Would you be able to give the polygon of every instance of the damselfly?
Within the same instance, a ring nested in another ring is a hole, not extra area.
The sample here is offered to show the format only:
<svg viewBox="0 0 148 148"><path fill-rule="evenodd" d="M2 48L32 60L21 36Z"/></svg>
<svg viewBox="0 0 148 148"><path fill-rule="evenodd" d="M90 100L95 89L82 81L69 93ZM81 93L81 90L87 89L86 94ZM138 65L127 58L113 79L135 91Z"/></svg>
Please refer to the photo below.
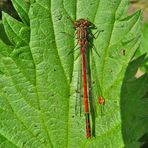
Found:
<svg viewBox="0 0 148 148"><path fill-rule="evenodd" d="M90 52L92 48L93 48L98 56L100 56L99 55L96 49L93 44L93 40L95 37L96 33L98 33L102 32L102 30L98 32L98 31L94 34L92 34L92 29L96 29L95 25L89 21L85 19L79 19L74 22L74 28L76 29L76 33L77 45L75 46L79 45L79 48L81 52L82 61L82 65L79 66L82 67L83 71L83 73L82 74L81 70L79 71L78 82L81 86L82 81L83 82L84 104L85 108L86 124L86 137L89 138L94 137L95 135L95 108L92 89L93 85L92 84L91 75L90 60L89 62ZM81 87L77 86L76 94L80 97L80 106L81 107L77 107L78 103L78 100L76 100L76 103L75 108L76 113L77 115L78 111L76 111L78 108L80 109L80 116L82 111L81 104L81 100L82 94ZM90 122L90 114L91 112L91 116L92 122ZM73 50L71 50L68 54L73 53ZM82 76L83 75L83 81L81 80ZM91 125L92 123L92 127Z"/></svg>
<svg viewBox="0 0 148 148"><path fill-rule="evenodd" d="M87 61L89 58L89 49L92 45L91 41L94 36L91 32L91 29L95 29L96 28L94 24L89 21L85 19L80 19L74 22L74 26L76 30L76 34L79 46L80 46L82 58L83 75L83 79L84 97L85 112L86 116L86 136L87 138L91 138L91 133L90 116L90 112L89 105L91 108L92 112L94 112L94 105L92 99L92 93L91 88L92 90L91 80L90 69L89 62ZM96 52L98 55L97 51ZM88 82L87 80L88 77ZM90 97L91 99L89 99ZM89 104L90 102L90 106ZM88 97L89 95L89 98Z"/></svg>

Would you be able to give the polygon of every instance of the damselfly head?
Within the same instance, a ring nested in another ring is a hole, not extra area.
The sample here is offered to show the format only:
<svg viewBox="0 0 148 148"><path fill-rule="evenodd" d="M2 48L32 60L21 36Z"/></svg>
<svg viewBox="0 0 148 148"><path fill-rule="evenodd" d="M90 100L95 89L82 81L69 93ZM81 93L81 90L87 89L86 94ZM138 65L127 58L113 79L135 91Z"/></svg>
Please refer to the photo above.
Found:
<svg viewBox="0 0 148 148"><path fill-rule="evenodd" d="M76 20L74 23L74 27L77 28L81 27L86 28L93 26L93 24L89 21L85 19L78 19L80 20Z"/></svg>

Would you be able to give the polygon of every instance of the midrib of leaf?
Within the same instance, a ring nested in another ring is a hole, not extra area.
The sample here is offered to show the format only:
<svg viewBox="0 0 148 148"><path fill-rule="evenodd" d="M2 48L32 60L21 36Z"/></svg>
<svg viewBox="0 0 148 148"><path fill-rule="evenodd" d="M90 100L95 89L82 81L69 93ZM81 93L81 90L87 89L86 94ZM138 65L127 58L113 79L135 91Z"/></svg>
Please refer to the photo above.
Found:
<svg viewBox="0 0 148 148"><path fill-rule="evenodd" d="M56 43L56 38L55 38L55 29L53 24L53 19L51 15L51 23L53 27L53 36L54 36L53 40L55 41L55 48L56 48L57 54L59 58L60 59L59 53L58 53L57 43ZM66 82L68 84L68 79L64 70L64 68L62 64L61 60L59 60L60 63L59 64L61 67L63 71L65 78L67 80L67 82ZM47 10L50 11L50 14L52 14L51 9L50 10L46 8ZM44 9L45 7L42 6ZM41 6L41 5L40 5Z"/></svg>
<svg viewBox="0 0 148 148"><path fill-rule="evenodd" d="M65 147L67 147L68 148L70 144L68 143L70 143L69 139L70 127L71 120L70 107L69 108L71 99L70 98L72 97L69 97L68 106L67 115L68 113L67 126L67 141ZM70 20L70 22L71 20L73 24L74 22L74 21L67 11L64 6L64 1L62 0L62 2L63 8L66 14L66 16L67 14ZM77 0L75 0L75 18L77 18L76 15L77 10L77 6L76 3L77 5ZM71 79L70 82L70 83L68 83L69 81L68 80L66 73L64 72L65 78L66 76L67 82L67 84L69 84L69 87L70 89L70 85L72 79L70 78ZM62 68L63 67L63 72L64 70L64 68L62 65L62 61L61 63ZM57 45L56 47L56 48L58 52ZM75 43L74 41L75 39L72 41ZM67 27L65 26L64 26L65 28ZM53 27L54 29L54 24ZM55 32L54 35L55 37ZM75 61L74 59L73 62ZM59 57L60 59L60 56Z"/></svg>
<svg viewBox="0 0 148 148"><path fill-rule="evenodd" d="M57 47L56 42L55 43L51 45L51 48L50 45L47 49L47 46L45 49L51 54L54 54L52 60L55 58L57 63L56 63L59 68L60 66L60 71L62 75L64 80L65 80L64 85L67 85L68 84L66 75L60 60L59 59L59 55L57 51ZM40 42L40 38L39 40L32 40L34 41L32 47L32 53L34 60L35 64L39 66L40 67L39 63L45 64L46 67L47 65L47 69L48 68L49 64L46 63L51 61L49 61L49 60L51 57L51 55L50 55L48 59L45 58L47 57L40 57L44 59L40 60L42 59L39 60L37 56L36 58L35 51L37 46L37 48L39 47L37 41ZM50 21L49 24L51 27L52 25L51 30L52 40L56 39L55 38L55 35L53 27L53 23L52 16L51 16L49 17L49 16L51 13L50 9L46 8L45 8L43 4L40 3L42 2L37 2L34 6L34 10L32 8L32 11L37 11L36 10L35 8L37 7L41 9L45 10L47 11L42 11L47 14L48 12L48 16L46 16L45 18L44 16L44 19L48 19L48 17L51 19L48 20ZM31 25L32 25L33 25L33 21L36 21L35 17L36 18L41 19L40 16L41 18L40 13L36 15L33 15L32 22L31 20ZM46 75L45 76L46 78L48 73L48 75L52 72L46 71L49 69L45 70L43 70ZM41 80L37 79L37 76L36 78L36 82L37 80L36 84L40 83L41 86ZM49 86L45 86L45 90L48 89L50 89ZM40 87L42 88L37 89L37 91L40 91L44 88ZM49 132L51 127L48 127L48 133L51 133ZM39 30L39 33L44 33L43 31ZM45 53L45 51L41 51L43 52L44 55ZM41 92L40 96L43 97ZM41 44L41 47L43 47L43 44ZM42 84L45 81L44 78ZM49 122L51 120L53 120L51 119L49 120L47 121ZM52 61L51 62L50 64L51 64L54 62ZM55 91L58 95L60 94ZM51 137L55 138L54 135ZM45 34L45 38L46 36L48 34ZM40 61L38 64L38 60ZM48 80L49 82L52 80ZM51 132L52 134L52 130L51 128ZM66 140L67 139L63 140L66 141ZM36 74L37 75L40 73ZM52 74L51 77L52 79ZM32 27L33 27L33 26L30 26ZM50 35L49 37L51 37ZM52 81L51 83L53 83ZM58 87L57 89L59 89ZM47 38L46 39L47 41ZM45 40L44 41L45 43ZM61 141L60 142L61 144ZM55 144L56 146L56 143Z"/></svg>
<svg viewBox="0 0 148 148"><path fill-rule="evenodd" d="M57 54L59 58L60 59L59 53L58 52L56 40L55 35L55 29L53 23L53 19L51 15L51 23L53 27L53 33L54 39L53 39L55 42L55 48L57 52ZM64 68L61 61L62 60L59 60L59 64L61 67L63 71L63 73L65 77L65 78L67 81L67 82L65 83L70 84L68 83L68 79L64 70ZM68 135L69 131L68 133L69 129L69 123L68 125L69 121L70 118L68 118L67 119L67 138L68 140ZM50 11L50 14L52 14L51 10L53 9L48 9L43 6L42 5L38 3L39 5L48 11ZM46 127L47 132L48 132L48 136L49 139L51 143L52 147L53 147L52 141L51 141L49 132L48 131L48 128ZM69 102L68 105L68 113L67 111L68 116L69 117L69 112L70 114L69 109ZM66 148L68 145L68 141L67 139ZM51 7L51 4L50 5ZM46 126L46 123L45 125Z"/></svg>

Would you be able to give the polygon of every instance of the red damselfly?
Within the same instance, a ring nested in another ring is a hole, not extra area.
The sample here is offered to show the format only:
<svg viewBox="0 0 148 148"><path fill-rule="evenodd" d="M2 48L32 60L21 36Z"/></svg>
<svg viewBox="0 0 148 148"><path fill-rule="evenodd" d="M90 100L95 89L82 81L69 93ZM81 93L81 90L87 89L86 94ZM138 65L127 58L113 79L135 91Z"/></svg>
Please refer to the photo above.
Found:
<svg viewBox="0 0 148 148"><path fill-rule="evenodd" d="M91 72L90 63L90 58L89 54L91 50L92 47L98 56L100 56L99 55L96 49L93 44L93 38L96 38L95 35L97 32L99 36L99 33L103 31L103 30L98 31L94 34L92 34L91 29L96 29L95 25L89 21L85 19L79 19L74 22L74 27L76 30L76 35L77 43L75 47L78 45L79 45L79 49L81 50L82 61L82 65L79 66L82 67L83 71L83 81L81 79L82 78L82 74L81 70L80 70L78 78L78 84L80 84L80 88L79 86L77 86L76 95L80 97L80 116L81 116L82 109L81 106L81 97L83 96L84 98L85 113L86 121L86 137L88 138L95 137L95 103L93 95L92 86ZM78 100L76 100L75 108L75 112L77 115L77 108L79 108L77 105L78 105ZM83 89L84 96L82 94L81 87L81 83L83 82ZM75 48L69 52L68 55L71 53L72 53ZM91 116L91 121L93 122L90 122L90 114ZM72 35L67 34L70 36ZM78 49L77 47L76 49ZM100 91L99 89L98 91ZM92 123L92 127L91 125Z"/></svg>
<svg viewBox="0 0 148 148"><path fill-rule="evenodd" d="M87 78L87 60L86 56L87 54L86 53L88 49L89 51L89 45L91 44L90 40L92 37L92 35L90 31L91 28L95 28L94 24L93 24L89 21L85 19L80 19L74 22L74 26L76 30L76 33L78 41L79 46L80 46L82 58L83 75L83 79L84 95L84 103L85 107L86 121L86 136L87 138L91 138L91 130L90 119L89 102L88 95L89 97L88 93L88 89L89 89L87 85L88 85Z"/></svg>

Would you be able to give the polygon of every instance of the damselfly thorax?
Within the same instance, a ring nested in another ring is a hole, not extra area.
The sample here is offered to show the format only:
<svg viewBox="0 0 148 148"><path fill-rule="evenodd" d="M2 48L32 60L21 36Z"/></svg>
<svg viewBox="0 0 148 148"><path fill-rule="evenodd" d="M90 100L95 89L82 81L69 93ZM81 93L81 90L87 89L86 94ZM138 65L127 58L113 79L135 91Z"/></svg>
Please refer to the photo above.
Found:
<svg viewBox="0 0 148 148"><path fill-rule="evenodd" d="M89 44L89 37L90 35L89 28L93 28L91 27L94 26L92 23L87 20L83 19L78 19L80 20L75 21L74 26L76 28L77 32L76 33L78 41L78 43L80 46L80 48L84 47L82 48L87 48L87 47Z"/></svg>

